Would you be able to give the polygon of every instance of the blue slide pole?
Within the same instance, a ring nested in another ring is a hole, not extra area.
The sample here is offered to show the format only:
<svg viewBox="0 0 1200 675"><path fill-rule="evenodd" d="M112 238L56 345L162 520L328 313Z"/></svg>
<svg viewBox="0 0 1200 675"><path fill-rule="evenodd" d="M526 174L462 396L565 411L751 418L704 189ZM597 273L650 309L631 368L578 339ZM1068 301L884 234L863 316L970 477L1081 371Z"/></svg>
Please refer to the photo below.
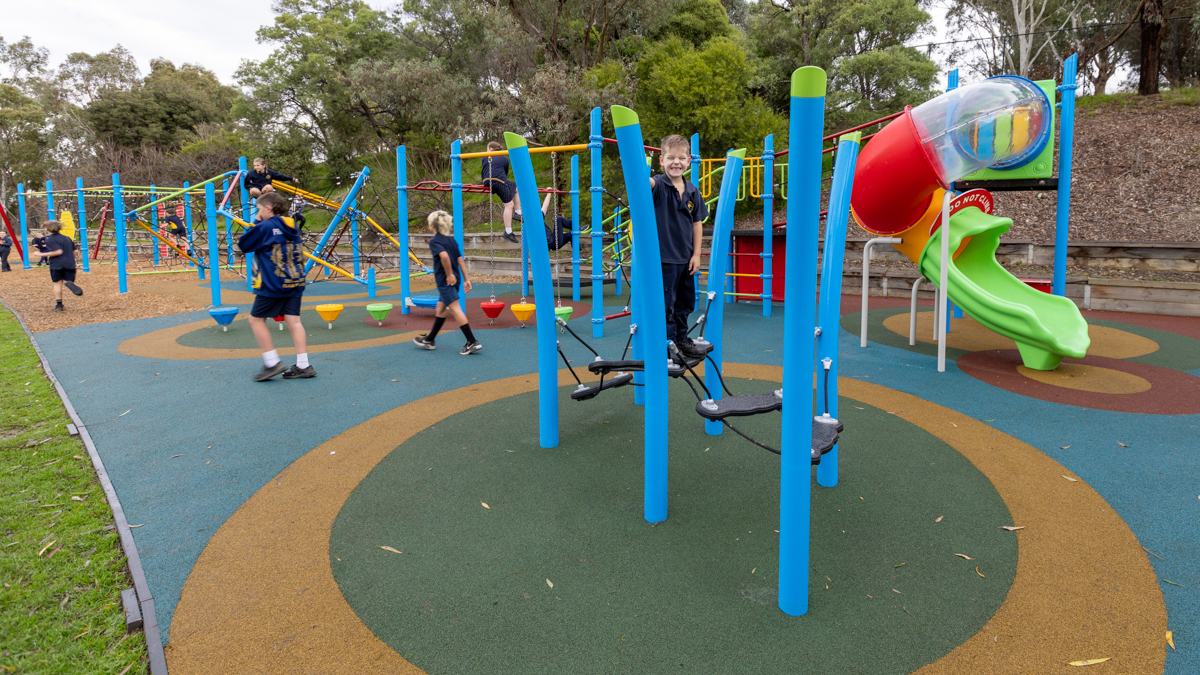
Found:
<svg viewBox="0 0 1200 675"><path fill-rule="evenodd" d="M113 216L114 234L117 257L119 293L124 294L128 292L126 271L128 254L127 247L127 217L124 208L123 196L118 173L113 173Z"/></svg>
<svg viewBox="0 0 1200 675"><path fill-rule="evenodd" d="M1063 84L1056 88L1062 93L1060 121L1059 179L1057 195L1054 266L1052 282L1052 291L1054 295L1065 296L1065 285L1070 216L1070 202L1073 154L1073 144L1076 91L1077 87L1076 78L1078 54L1074 54L1064 61Z"/></svg>
<svg viewBox="0 0 1200 675"><path fill-rule="evenodd" d="M763 317L770 317L772 313L773 245L773 212L774 190L773 177L775 152L774 154L773 133L764 138L764 150L762 154L764 175L762 196L764 212L763 227L763 242L760 257L762 261L762 272L760 276L762 287Z"/></svg>
<svg viewBox="0 0 1200 675"><path fill-rule="evenodd" d="M588 145L590 156L590 182L592 253L592 311L593 337L603 337L604 331L603 269L603 197L601 153L604 139L601 134L601 109L597 107L592 109L590 117L590 132Z"/></svg>
<svg viewBox="0 0 1200 675"><path fill-rule="evenodd" d="M160 263L160 257L159 244L155 238L151 237L151 243L153 255L153 264L157 267ZM159 231L158 222L158 206L150 208L150 225L155 232ZM151 201L156 201L156 186L151 184Z"/></svg>
<svg viewBox="0 0 1200 675"><path fill-rule="evenodd" d="M543 246L530 246L530 253L535 271L533 279L536 299L536 318L539 388L539 434L541 448L556 448L559 443L557 348L556 326L548 249ZM523 235L544 230L538 194L538 189L527 142L519 135L505 132L505 137L510 163L522 202L535 206L524 213L528 227L523 227Z"/></svg>
<svg viewBox="0 0 1200 675"><path fill-rule="evenodd" d="M830 417L838 418L838 349L844 256L853 179L861 141L861 132L855 132L840 137L837 151L826 228L818 317L821 334L817 337L816 353L819 364L817 384L819 395L823 394L824 380L828 377L829 409L825 411ZM835 487L838 482L838 447L836 444L831 451L822 457L817 473L817 484L826 487ZM828 372L824 370L827 359L829 363Z"/></svg>
<svg viewBox="0 0 1200 675"><path fill-rule="evenodd" d="M409 233L406 156L406 148L403 144L396 149L397 187L397 209L398 229L397 238L400 244L399 252L401 284L401 314L411 314L411 309L408 305L408 299L410 295L410 282Z"/></svg>
<svg viewBox="0 0 1200 675"><path fill-rule="evenodd" d="M809 66L795 70L791 80L789 135L789 160L786 251L788 272L785 278L785 297L783 372L783 408L781 435L780 553L778 606L786 614L798 616L808 612L809 556L811 517L811 465L813 386L813 344L816 310L817 247L819 220L826 73L821 69Z"/></svg>
<svg viewBox="0 0 1200 675"><path fill-rule="evenodd" d="M210 182L205 184L205 202L207 221L207 236L209 252L208 259L211 281L210 285L211 291L212 305L216 307L221 305L220 266L219 246L217 224L217 204L214 185Z"/></svg>
<svg viewBox="0 0 1200 675"><path fill-rule="evenodd" d="M369 174L369 167L364 167L333 218L330 224L313 250L312 255L320 257L321 253L336 227L345 216L349 209L351 202L358 193ZM307 275L315 263L310 258L305 264L305 272Z"/></svg>
<svg viewBox="0 0 1200 675"><path fill-rule="evenodd" d="M452 212L454 223L455 236L460 252L464 251L463 185L462 178L461 140L455 140L451 147L451 168ZM465 299L467 294L464 289L459 299L460 307L465 313L466 310ZM525 237L521 236L523 242Z"/></svg>
<svg viewBox="0 0 1200 675"><path fill-rule="evenodd" d="M714 222L707 282L707 292L716 294L718 299L724 290L734 216L738 186L746 152L743 148L727 152ZM714 400L723 397L718 369L723 367L723 326L724 302L715 301L710 303L706 320L705 337L714 345L710 357L716 368L706 368L705 383L710 395ZM722 435L724 425L721 421L705 420L705 430L708 435Z"/></svg>
<svg viewBox="0 0 1200 675"><path fill-rule="evenodd" d="M641 309L638 331L642 336L645 354L644 473L644 518L654 524L668 517L668 419L669 415L665 309L660 250L652 196L649 184L650 171L645 161L643 137L638 116L632 109L613 105L611 112L616 133L630 211L630 225L636 245L632 250L634 272L632 293L636 295L636 303Z"/></svg>
<svg viewBox="0 0 1200 675"><path fill-rule="evenodd" d="M87 218L86 207L83 189L83 179L78 176L76 181L77 195L78 226L80 238L80 246L82 270L86 273L89 272L88 240L87 227Z"/></svg>
<svg viewBox="0 0 1200 675"><path fill-rule="evenodd" d="M26 198L23 183L18 183L17 187L18 197L18 205L21 241L22 262L23 269L30 270L29 253L29 235L27 222L26 203Z"/></svg>
<svg viewBox="0 0 1200 675"><path fill-rule="evenodd" d="M580 222L579 157L576 153L571 159L571 187L570 192L572 204L571 208L572 232L572 267L573 301L580 302L580 271L581 267L580 244Z"/></svg>

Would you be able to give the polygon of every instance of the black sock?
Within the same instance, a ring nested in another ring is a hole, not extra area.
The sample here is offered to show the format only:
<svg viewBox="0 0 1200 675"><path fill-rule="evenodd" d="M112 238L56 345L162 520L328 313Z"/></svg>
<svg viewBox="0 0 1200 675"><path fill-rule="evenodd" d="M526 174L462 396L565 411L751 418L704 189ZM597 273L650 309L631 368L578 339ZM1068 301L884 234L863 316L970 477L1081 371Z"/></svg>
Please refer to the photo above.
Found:
<svg viewBox="0 0 1200 675"><path fill-rule="evenodd" d="M62 305L62 301L63 300L60 299L56 300L56 305Z"/></svg>
<svg viewBox="0 0 1200 675"><path fill-rule="evenodd" d="M432 328L427 337L431 340L435 339L437 334L442 327L445 321L445 317L436 317Z"/></svg>
<svg viewBox="0 0 1200 675"><path fill-rule="evenodd" d="M464 324L461 328L461 330L465 336L468 344L476 341L472 331L469 324Z"/></svg>

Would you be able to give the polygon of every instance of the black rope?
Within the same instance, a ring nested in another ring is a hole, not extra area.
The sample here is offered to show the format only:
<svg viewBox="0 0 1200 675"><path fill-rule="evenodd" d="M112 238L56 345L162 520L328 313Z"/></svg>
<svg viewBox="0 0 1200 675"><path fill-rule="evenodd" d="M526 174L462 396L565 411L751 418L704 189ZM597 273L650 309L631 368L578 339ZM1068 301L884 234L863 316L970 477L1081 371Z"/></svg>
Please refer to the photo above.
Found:
<svg viewBox="0 0 1200 675"><path fill-rule="evenodd" d="M830 411L829 404L829 381L830 369L825 369L824 386L824 413L828 416Z"/></svg>
<svg viewBox="0 0 1200 675"><path fill-rule="evenodd" d="M780 456L781 451L758 441L735 427L726 420L721 419L722 424L743 438L760 447ZM697 398L698 401L704 401L700 397L694 386L690 383L686 377L683 377L684 382L688 384L689 387Z"/></svg>
<svg viewBox="0 0 1200 675"><path fill-rule="evenodd" d="M625 357L630 347L633 336L633 330L631 330L624 349L623 350L621 356L621 360L625 360Z"/></svg>
<svg viewBox="0 0 1200 675"><path fill-rule="evenodd" d="M712 359L710 353L704 357L713 365L714 370L718 376L720 382L723 389L728 396L733 396L732 392L728 388L725 383L722 375L714 360Z"/></svg>
<svg viewBox="0 0 1200 675"><path fill-rule="evenodd" d="M598 358L601 356L587 343L581 338L568 326L566 322L561 322L560 325L564 328L574 337Z"/></svg>
<svg viewBox="0 0 1200 675"><path fill-rule="evenodd" d="M561 347L558 347L558 352L567 366L573 376L577 381L578 384L582 385L583 383L576 374L574 370L569 361L561 349Z"/></svg>

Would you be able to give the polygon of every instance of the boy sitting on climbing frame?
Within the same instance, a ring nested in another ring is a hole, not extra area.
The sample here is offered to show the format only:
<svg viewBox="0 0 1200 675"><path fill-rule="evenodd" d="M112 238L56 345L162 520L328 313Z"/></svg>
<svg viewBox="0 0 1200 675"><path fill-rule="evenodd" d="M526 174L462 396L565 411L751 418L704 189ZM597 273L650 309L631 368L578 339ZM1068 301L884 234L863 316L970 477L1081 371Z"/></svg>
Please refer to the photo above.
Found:
<svg viewBox="0 0 1200 675"><path fill-rule="evenodd" d="M695 306L695 275L700 269L700 255L703 232L702 223L709 213L698 188L682 177L690 164L690 144L681 135L669 135L661 141L660 165L663 173L650 178L659 238L666 309L666 334L686 356L702 356L706 353L688 338L688 319Z"/></svg>
<svg viewBox="0 0 1200 675"><path fill-rule="evenodd" d="M435 311L436 317L430 333L414 338L414 343L428 350L436 349L435 339L443 325L448 311L453 315L467 341L464 347L458 352L462 355L469 355L481 350L482 346L475 338L459 302L458 280L462 280L463 292L470 292L472 285L466 273L466 265L453 234L454 223L451 214L441 210L430 213L427 220L430 232L434 234L429 244L433 260L433 268L439 296Z"/></svg>
<svg viewBox="0 0 1200 675"><path fill-rule="evenodd" d="M270 193L274 191L272 180L289 181L299 184L299 180L268 168L266 160L262 158L254 158L253 163L253 169L247 173L243 180L243 184L252 198L257 198L262 195Z"/></svg>
<svg viewBox="0 0 1200 675"><path fill-rule="evenodd" d="M481 177L483 185L489 187L492 194L499 196L503 205L503 220L505 232L502 237L515 244L518 240L513 233L512 222L514 215L517 220L523 220L520 204L520 198L514 181L508 180L509 160L507 156L491 156L482 158ZM498 152L503 150L503 146L499 142L492 141L487 144L488 152Z"/></svg>
<svg viewBox="0 0 1200 675"><path fill-rule="evenodd" d="M254 253L251 281L255 300L249 321L254 336L263 353L264 367L252 377L256 381L264 381L282 373L284 379L312 378L316 370L309 364L306 348L306 333L300 319L301 302L306 283L302 242L299 231L286 215L289 203L281 195L269 193L258 198L256 224L242 234L236 245L245 253ZM275 349L266 320L282 315L293 339L297 355L296 365L286 369Z"/></svg>
<svg viewBox="0 0 1200 675"><path fill-rule="evenodd" d="M76 277L75 246L73 241L60 233L63 223L57 220L45 221L45 227L50 235L44 237L44 242L40 249L30 250L29 255L33 258L47 260L56 303L52 311L65 312L62 302L62 291L64 284L76 297L83 294L82 289L74 283Z"/></svg>
<svg viewBox="0 0 1200 675"><path fill-rule="evenodd" d="M187 240L187 229L180 215L182 212L182 205L170 206L164 209L163 226L165 230L169 241L176 246L183 250L190 252ZM170 257L178 257L177 253L171 250Z"/></svg>

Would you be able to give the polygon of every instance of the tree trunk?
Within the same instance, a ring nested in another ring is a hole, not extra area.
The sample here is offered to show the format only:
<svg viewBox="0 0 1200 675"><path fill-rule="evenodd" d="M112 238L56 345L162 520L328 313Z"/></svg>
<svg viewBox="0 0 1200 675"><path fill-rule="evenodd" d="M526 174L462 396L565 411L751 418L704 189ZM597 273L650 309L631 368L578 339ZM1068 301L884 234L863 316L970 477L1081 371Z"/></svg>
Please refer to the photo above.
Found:
<svg viewBox="0 0 1200 675"><path fill-rule="evenodd" d="M1140 73L1138 89L1139 95L1153 95L1159 93L1159 78L1160 50L1163 22L1163 13L1162 0L1146 0L1143 5L1140 19L1141 33L1140 62Z"/></svg>
<svg viewBox="0 0 1200 675"><path fill-rule="evenodd" d="M1108 81L1115 73L1116 67L1116 63L1113 57L1112 47L1103 50L1096 57L1096 73L1092 78L1093 92L1096 96L1105 94L1106 86Z"/></svg>

